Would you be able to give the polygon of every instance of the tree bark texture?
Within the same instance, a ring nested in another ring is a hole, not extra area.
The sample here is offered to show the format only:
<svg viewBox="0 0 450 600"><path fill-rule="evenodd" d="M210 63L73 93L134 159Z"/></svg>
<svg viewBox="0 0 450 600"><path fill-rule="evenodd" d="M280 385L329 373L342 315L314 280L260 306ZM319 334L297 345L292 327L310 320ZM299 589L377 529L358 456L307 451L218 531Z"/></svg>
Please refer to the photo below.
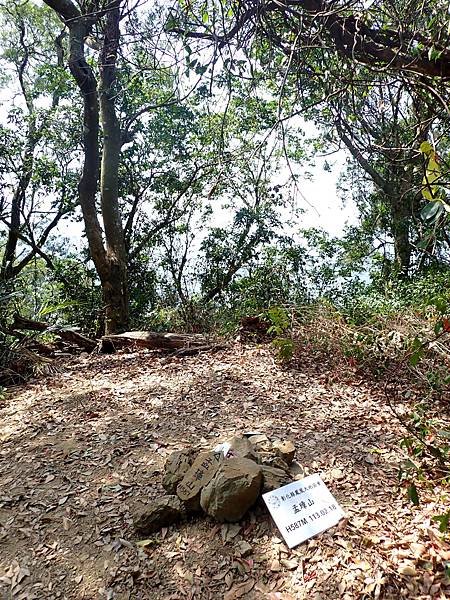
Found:
<svg viewBox="0 0 450 600"><path fill-rule="evenodd" d="M153 349L161 349L166 350L203 348L208 347L206 338L200 335L193 335L170 333L162 333L147 331L133 331L120 334L112 335L106 335L102 337L102 342L107 342L118 348L129 346L138 346Z"/></svg>
<svg viewBox="0 0 450 600"><path fill-rule="evenodd" d="M99 71L100 75L99 97L101 121L103 136L103 147L100 184L102 211L106 242L106 258L108 265L108 277L104 287L104 297L106 310L105 333L124 331L128 324L127 254L118 200L119 190L118 180L121 146L121 130L115 107L116 63L120 37L119 23L120 19L120 0L114 0L110 3L106 18L106 26L103 45L100 55Z"/></svg>

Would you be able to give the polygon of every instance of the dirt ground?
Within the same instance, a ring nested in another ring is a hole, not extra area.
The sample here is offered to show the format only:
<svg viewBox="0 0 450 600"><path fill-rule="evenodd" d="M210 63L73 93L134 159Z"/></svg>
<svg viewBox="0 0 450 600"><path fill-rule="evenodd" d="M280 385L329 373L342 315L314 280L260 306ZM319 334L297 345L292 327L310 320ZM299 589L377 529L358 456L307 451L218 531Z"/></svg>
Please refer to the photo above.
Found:
<svg viewBox="0 0 450 600"><path fill-rule="evenodd" d="M0 409L0 597L19 600L90 599L248 599L279 600L302 599L442 599L450 597L450 581L445 575L446 561L450 561L450 545L444 541L432 516L448 510L448 492L438 486L421 490L420 506L410 504L398 482L398 466L405 458L397 442L404 433L390 411L381 385L370 384L358 376L346 377L311 362L293 370L282 369L267 347L236 345L220 352L189 357L164 357L147 351L89 356L60 362L59 372L11 390ZM296 458L308 473L320 473L348 516L339 525L289 551L264 507L256 506L240 524L220 525L202 516L164 530L142 542L133 529L133 518L149 500L164 493L161 483L163 463L171 451L199 443L208 447L245 430L258 430L270 436L293 439L297 448Z"/></svg>

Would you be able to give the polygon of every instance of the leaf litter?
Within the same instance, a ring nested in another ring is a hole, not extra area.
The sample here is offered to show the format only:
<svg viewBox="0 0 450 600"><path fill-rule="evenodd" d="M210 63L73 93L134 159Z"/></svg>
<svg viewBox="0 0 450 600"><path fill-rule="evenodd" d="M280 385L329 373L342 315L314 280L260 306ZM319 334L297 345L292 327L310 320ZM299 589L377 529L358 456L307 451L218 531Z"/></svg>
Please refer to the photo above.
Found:
<svg viewBox="0 0 450 600"><path fill-rule="evenodd" d="M1 409L0 494L0 592L4 597L24 600L89 599L260 599L267 600L380 598L444 599L450 595L450 582L445 572L450 560L450 548L432 517L448 509L448 492L438 485L425 491L418 507L410 503L398 485L398 466L404 458L396 442L403 434L386 405L382 385L341 376L305 361L296 371L282 368L274 360L269 348L237 345L213 354L169 358L147 351L70 359L54 374L10 391ZM248 430L259 431L271 437L290 438L296 443L297 459L306 474L319 472L344 509L347 517L337 526L289 551L263 505L257 505L239 524L218 524L204 518L193 518L177 527L166 528L146 540L138 540L133 528L133 514L162 493L161 483L164 460L173 451L196 443L208 447L232 435Z"/></svg>

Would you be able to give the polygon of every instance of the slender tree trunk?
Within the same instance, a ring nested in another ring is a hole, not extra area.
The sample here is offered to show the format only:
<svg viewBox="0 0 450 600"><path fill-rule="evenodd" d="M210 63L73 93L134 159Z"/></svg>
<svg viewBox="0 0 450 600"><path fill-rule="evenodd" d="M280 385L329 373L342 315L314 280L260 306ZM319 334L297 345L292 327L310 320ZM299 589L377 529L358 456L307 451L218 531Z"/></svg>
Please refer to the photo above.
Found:
<svg viewBox="0 0 450 600"><path fill-rule="evenodd" d="M409 211L405 199L401 197L390 198L391 222L391 230L394 241L395 261L401 277L407 277L411 266L411 247L410 238Z"/></svg>
<svg viewBox="0 0 450 600"><path fill-rule="evenodd" d="M18 74L19 84L28 113L28 128L25 147L20 171L19 180L11 201L10 220L7 240L0 270L1 279L6 280L10 279L14 277L14 263L16 258L18 241L20 236L21 216L25 201L26 193L32 177L34 161L34 155L37 141L36 120L32 96L29 92L26 84L24 75L29 61L29 53L28 48L25 42L26 34L25 26L22 20L19 20L18 25L20 29L20 45L23 53L23 57L18 67Z"/></svg>

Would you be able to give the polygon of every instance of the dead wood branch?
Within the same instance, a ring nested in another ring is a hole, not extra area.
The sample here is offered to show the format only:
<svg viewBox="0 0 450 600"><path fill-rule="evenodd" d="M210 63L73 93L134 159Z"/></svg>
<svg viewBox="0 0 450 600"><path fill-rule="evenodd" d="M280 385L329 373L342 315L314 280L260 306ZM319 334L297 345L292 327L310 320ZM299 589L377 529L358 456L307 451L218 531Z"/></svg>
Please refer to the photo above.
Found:
<svg viewBox="0 0 450 600"><path fill-rule="evenodd" d="M41 332L48 332L56 335L65 340L85 349L90 352L94 350L97 346L97 341L87 337L71 329L50 325L46 323L25 318L16 313L14 316L14 320L11 329L38 331Z"/></svg>

